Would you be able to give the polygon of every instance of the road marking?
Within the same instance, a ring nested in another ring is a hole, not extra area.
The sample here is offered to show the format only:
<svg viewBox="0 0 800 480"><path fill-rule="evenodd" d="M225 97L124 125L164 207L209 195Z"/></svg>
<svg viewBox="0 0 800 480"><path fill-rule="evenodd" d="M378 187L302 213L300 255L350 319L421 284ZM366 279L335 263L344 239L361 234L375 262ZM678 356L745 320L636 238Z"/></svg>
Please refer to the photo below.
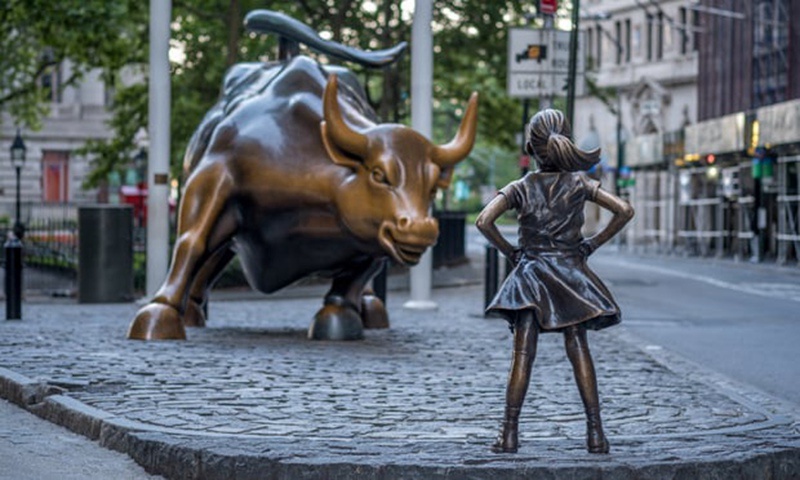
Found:
<svg viewBox="0 0 800 480"><path fill-rule="evenodd" d="M740 284L728 282L705 276L687 273L667 268L648 265L633 264L626 261L617 260L615 263L621 266L636 270L659 273L663 274L695 281L703 282L717 287L765 297L788 300L800 303L800 285L784 283L744 283Z"/></svg>

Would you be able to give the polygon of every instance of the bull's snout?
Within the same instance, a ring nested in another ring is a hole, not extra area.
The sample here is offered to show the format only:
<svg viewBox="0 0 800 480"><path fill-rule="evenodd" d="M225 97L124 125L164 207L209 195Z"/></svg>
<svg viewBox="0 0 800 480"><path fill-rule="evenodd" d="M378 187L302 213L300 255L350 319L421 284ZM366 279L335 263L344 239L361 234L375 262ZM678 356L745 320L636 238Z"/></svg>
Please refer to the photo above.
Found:
<svg viewBox="0 0 800 480"><path fill-rule="evenodd" d="M421 219L413 220L407 216L403 216L398 218L396 223L397 227L397 232L400 236L405 237L407 243L414 243L425 244L428 246L435 244L439 232L438 227L438 221L432 217L428 217Z"/></svg>
<svg viewBox="0 0 800 480"><path fill-rule="evenodd" d="M379 240L384 249L399 263L412 265L417 264L425 250L436 242L439 232L437 219L430 217L419 219L413 219L409 217L401 216L393 222L387 221L382 224L379 234Z"/></svg>

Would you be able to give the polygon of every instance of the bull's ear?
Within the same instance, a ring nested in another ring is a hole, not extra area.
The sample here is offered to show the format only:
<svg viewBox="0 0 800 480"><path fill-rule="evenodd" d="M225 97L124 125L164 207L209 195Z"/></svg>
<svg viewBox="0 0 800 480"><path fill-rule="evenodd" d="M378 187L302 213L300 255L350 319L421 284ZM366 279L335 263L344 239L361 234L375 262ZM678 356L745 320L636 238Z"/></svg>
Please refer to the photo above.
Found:
<svg viewBox="0 0 800 480"><path fill-rule="evenodd" d="M436 183L436 187L442 190L446 190L449 188L454 170L454 168L450 167L449 168L445 168L441 171Z"/></svg>
<svg viewBox="0 0 800 480"><path fill-rule="evenodd" d="M355 168L362 165L362 160L351 155L335 146L330 137L326 121L322 121L320 124L322 141L330 159L336 164L342 166L350 168Z"/></svg>

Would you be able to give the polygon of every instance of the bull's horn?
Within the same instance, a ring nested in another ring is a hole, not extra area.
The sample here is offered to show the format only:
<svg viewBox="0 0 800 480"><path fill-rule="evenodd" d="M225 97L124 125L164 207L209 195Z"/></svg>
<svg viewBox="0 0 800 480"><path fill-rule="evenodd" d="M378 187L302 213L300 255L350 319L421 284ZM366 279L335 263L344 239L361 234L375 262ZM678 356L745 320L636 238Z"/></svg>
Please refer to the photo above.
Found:
<svg viewBox="0 0 800 480"><path fill-rule="evenodd" d="M477 121L478 92L473 92L471 96L465 113L455 138L445 145L436 146L433 152L432 161L443 168L451 167L466 157L473 147L476 135Z"/></svg>
<svg viewBox="0 0 800 480"><path fill-rule="evenodd" d="M329 77L325 90L323 100L323 114L326 125L326 129L334 145L348 153L360 158L366 157L367 153L367 143L368 141L366 136L351 129L345 122L342 117L337 98L338 86L338 81L337 76L332 74Z"/></svg>

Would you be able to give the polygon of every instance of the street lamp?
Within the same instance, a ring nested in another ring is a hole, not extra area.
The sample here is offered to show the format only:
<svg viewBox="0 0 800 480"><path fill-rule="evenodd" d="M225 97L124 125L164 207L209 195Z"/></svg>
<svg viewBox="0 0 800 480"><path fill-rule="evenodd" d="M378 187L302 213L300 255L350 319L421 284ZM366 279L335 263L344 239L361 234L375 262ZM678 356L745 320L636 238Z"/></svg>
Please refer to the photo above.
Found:
<svg viewBox="0 0 800 480"><path fill-rule="evenodd" d="M144 191L147 187L146 179L147 159L147 151L142 146L134 157L134 166L136 171L137 179L136 187L137 189L137 203L136 208L137 226L140 228L144 228Z"/></svg>
<svg viewBox="0 0 800 480"><path fill-rule="evenodd" d="M18 129L16 135L10 148L10 152L11 162L16 171L16 218L14 226L14 234L21 240L24 235L24 227L21 221L20 208L20 182L21 170L24 165L26 158L26 147Z"/></svg>
<svg viewBox="0 0 800 480"><path fill-rule="evenodd" d="M24 234L24 227L21 221L20 208L20 174L26 158L26 148L18 129L10 149L11 162L16 171L16 218L12 233L4 244L5 258L5 274L6 320L21 320L22 279L22 262L23 246L21 240Z"/></svg>

